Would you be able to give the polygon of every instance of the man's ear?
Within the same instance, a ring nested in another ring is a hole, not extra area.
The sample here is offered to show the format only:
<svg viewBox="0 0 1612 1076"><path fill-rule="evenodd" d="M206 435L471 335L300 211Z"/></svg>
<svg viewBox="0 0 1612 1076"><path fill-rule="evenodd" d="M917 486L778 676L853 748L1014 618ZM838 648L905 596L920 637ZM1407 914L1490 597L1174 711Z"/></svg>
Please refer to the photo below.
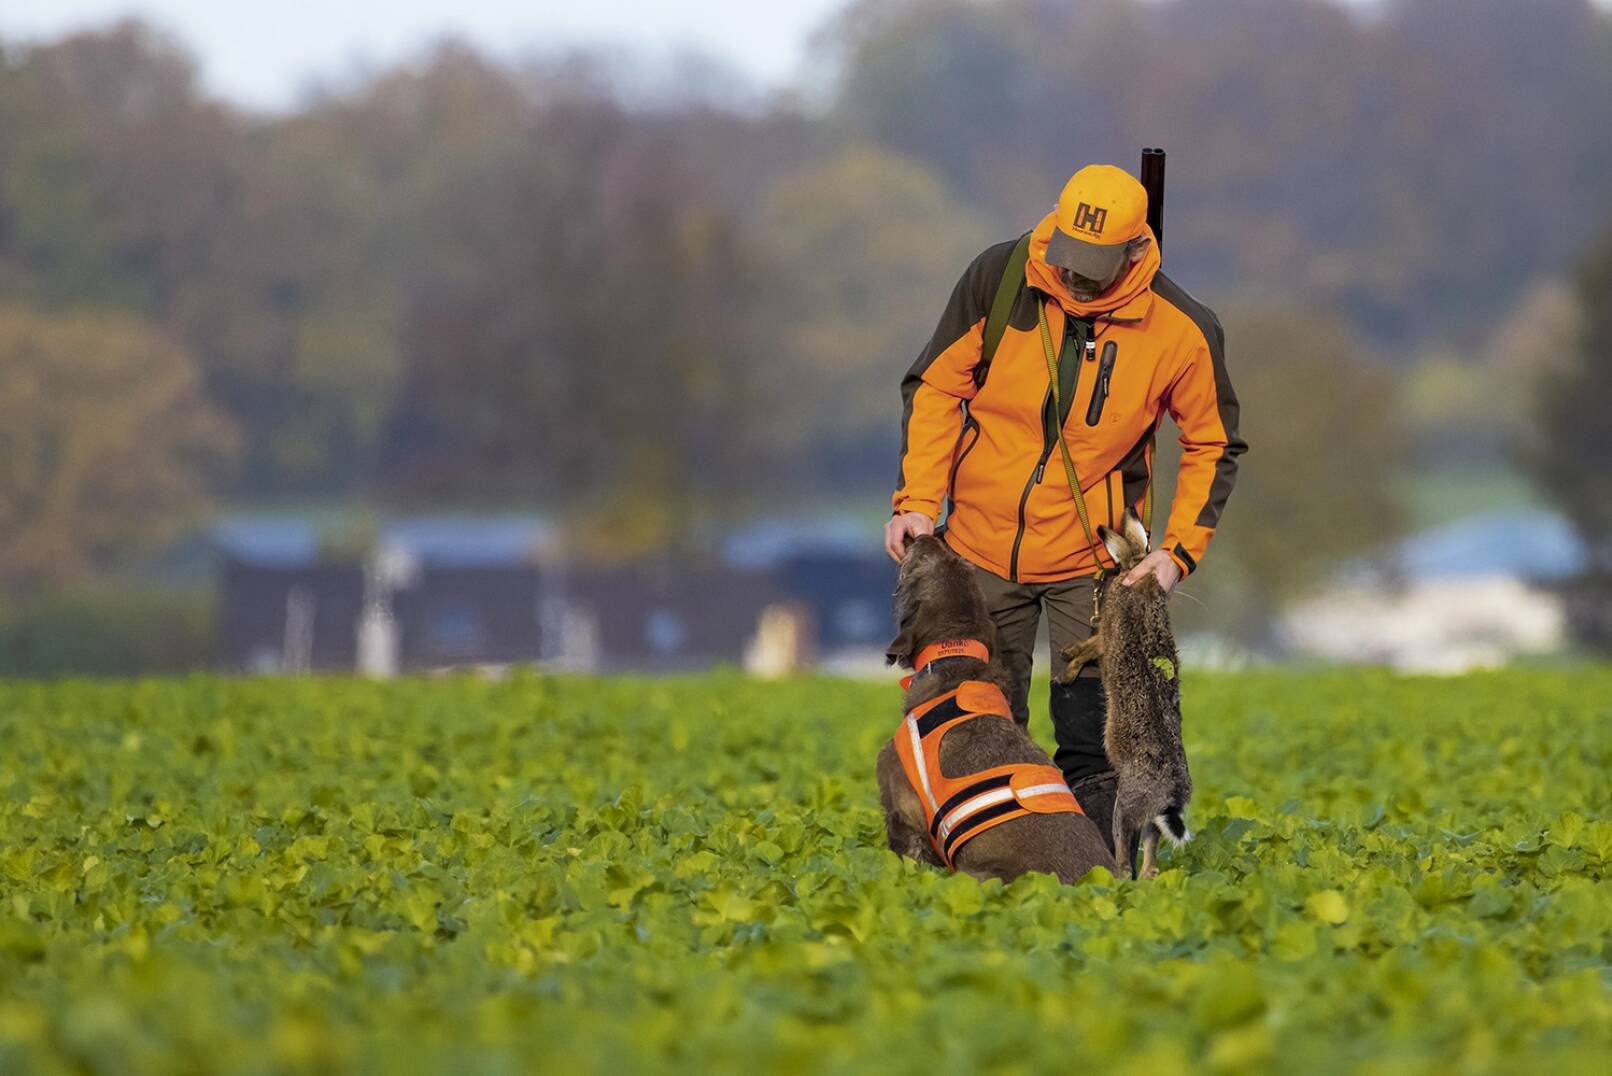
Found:
<svg viewBox="0 0 1612 1076"><path fill-rule="evenodd" d="M1142 260L1145 255L1152 241L1147 235L1142 235L1129 240L1128 261L1133 264Z"/></svg>

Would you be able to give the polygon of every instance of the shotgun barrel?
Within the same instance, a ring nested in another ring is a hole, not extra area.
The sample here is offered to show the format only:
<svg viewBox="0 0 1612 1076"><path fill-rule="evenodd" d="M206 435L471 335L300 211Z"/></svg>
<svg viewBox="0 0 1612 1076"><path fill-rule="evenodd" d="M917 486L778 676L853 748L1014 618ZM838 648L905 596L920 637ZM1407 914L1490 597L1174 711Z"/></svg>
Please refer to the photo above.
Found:
<svg viewBox="0 0 1612 1076"><path fill-rule="evenodd" d="M1163 214L1166 154L1164 148L1146 147L1141 152L1140 180L1147 194L1147 220L1162 253L1164 241Z"/></svg>

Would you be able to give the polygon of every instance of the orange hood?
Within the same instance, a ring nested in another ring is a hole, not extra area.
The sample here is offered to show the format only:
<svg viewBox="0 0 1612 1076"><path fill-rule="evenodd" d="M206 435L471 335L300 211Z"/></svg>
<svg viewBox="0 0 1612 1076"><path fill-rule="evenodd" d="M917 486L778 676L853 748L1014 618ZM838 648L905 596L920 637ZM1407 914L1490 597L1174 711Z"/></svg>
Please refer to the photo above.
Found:
<svg viewBox="0 0 1612 1076"><path fill-rule="evenodd" d="M1058 272L1045 261L1048 242L1055 225L1056 213L1048 213L1032 231L1025 277L1029 283L1054 298L1066 313L1075 317L1089 317L1100 314L1115 314L1122 317L1141 317L1146 313L1152 280L1162 264L1156 239L1148 226L1143 224L1144 233L1152 240L1141 260L1130 265L1127 271L1111 289L1091 301L1083 302L1074 298L1063 285Z"/></svg>

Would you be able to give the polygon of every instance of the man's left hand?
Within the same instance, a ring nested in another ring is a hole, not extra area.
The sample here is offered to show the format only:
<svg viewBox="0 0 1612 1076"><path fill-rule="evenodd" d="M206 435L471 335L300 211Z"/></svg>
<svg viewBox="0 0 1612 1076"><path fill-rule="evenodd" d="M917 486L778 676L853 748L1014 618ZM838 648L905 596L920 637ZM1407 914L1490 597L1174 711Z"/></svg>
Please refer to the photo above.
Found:
<svg viewBox="0 0 1612 1076"><path fill-rule="evenodd" d="M1181 570L1174 560L1164 550L1155 550L1148 554L1121 579L1122 585L1131 586L1149 574L1155 575L1163 592L1168 594L1181 577Z"/></svg>

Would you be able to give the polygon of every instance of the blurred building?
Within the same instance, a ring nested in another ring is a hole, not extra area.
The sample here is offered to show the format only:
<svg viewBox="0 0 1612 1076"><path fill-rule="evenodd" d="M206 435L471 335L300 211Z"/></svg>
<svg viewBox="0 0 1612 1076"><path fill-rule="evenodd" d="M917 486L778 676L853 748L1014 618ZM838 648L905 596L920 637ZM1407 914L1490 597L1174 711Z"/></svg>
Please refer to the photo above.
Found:
<svg viewBox="0 0 1612 1076"><path fill-rule="evenodd" d="M524 517L433 517L390 520L361 536L332 541L314 520L280 517L230 520L218 528L220 652L227 670L250 673L353 671L384 677L400 672L530 664L581 671L664 673L731 664L761 675L780 675L808 665L877 668L890 635L894 567L860 531L861 552L830 534L798 534L786 546L740 542L711 564L666 560L605 566L568 564L557 555L551 533L540 520Z"/></svg>
<svg viewBox="0 0 1612 1076"><path fill-rule="evenodd" d="M363 570L358 564L328 564L315 561L299 564L269 563L227 556L220 569L219 651L227 667L234 672L267 673L354 669L357 658L357 626L363 598Z"/></svg>
<svg viewBox="0 0 1612 1076"><path fill-rule="evenodd" d="M389 521L369 534L330 528L313 519L277 517L230 519L216 528L214 540L220 554L219 623L221 657L230 671L259 673L358 670L383 677L401 670L535 660L542 653L542 573L539 566L553 543L544 523L528 517L416 517Z"/></svg>
<svg viewBox="0 0 1612 1076"><path fill-rule="evenodd" d="M781 519L760 521L729 536L724 548L724 560L734 566L771 572L789 597L809 618L814 665L827 671L857 675L885 675L884 654L895 631L892 606L897 570L875 541L879 528L865 519L849 516L832 516L805 521Z"/></svg>
<svg viewBox="0 0 1612 1076"><path fill-rule="evenodd" d="M1584 570L1585 554L1570 526L1559 515L1533 510L1507 510L1465 518L1416 534L1372 561L1346 570L1331 588L1285 612L1281 627L1286 640L1299 654L1335 661L1389 665L1402 671L1452 673L1504 664L1519 656L1557 652L1567 644L1567 604L1560 584Z"/></svg>

